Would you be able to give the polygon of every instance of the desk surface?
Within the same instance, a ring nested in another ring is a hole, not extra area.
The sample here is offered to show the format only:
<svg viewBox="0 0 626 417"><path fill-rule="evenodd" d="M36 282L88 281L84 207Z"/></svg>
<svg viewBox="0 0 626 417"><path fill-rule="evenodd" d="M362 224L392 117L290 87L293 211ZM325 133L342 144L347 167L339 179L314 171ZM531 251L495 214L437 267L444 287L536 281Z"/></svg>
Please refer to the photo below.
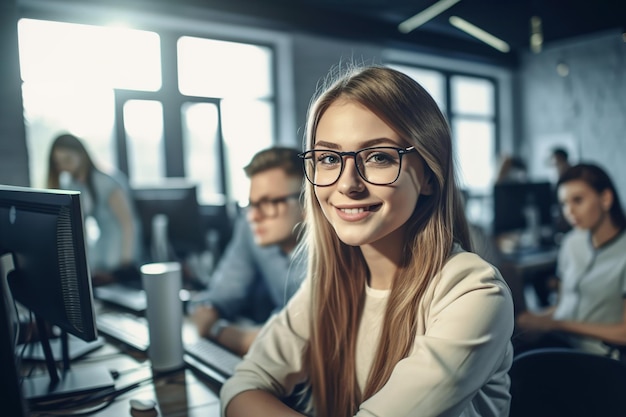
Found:
<svg viewBox="0 0 626 417"><path fill-rule="evenodd" d="M503 263L513 266L520 269L541 268L552 267L556 266L558 255L558 247L552 247L550 248L544 248L536 250L520 251L503 254Z"/></svg>
<svg viewBox="0 0 626 417"><path fill-rule="evenodd" d="M51 412L31 411L29 415L35 417L54 415L67 411L67 415L82 411L94 410L89 416L100 416L121 417L125 416L142 417L178 417L185 416L220 417L220 405L218 395L220 385L187 369L165 374L153 374L147 354L127 347L123 344L105 336L107 343L102 347L73 362L72 370L80 367L101 365L120 374L115 380L115 386L117 390L139 383L138 387L132 389L108 401L100 400L73 410L55 410ZM138 412L131 409L129 402L131 398L155 400L157 404L156 410ZM22 363L24 372L30 371L33 366L33 362ZM44 372L45 368L37 363L35 370Z"/></svg>

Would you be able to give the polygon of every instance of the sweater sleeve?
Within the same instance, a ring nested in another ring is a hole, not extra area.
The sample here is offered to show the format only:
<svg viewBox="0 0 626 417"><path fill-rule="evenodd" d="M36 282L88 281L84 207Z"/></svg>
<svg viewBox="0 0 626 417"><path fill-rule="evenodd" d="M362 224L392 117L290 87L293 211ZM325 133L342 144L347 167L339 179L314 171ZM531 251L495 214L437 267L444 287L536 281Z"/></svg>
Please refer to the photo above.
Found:
<svg viewBox="0 0 626 417"><path fill-rule="evenodd" d="M513 328L513 306L510 291L496 270L473 254L463 253L453 257L442 270L441 276L426 293L420 315L423 315L411 354L397 363L388 381L380 391L362 403L356 415L360 417L445 416L473 415L480 416L507 416L510 398L508 393L509 381L507 373L512 359L510 340Z"/></svg>
<svg viewBox="0 0 626 417"><path fill-rule="evenodd" d="M235 396L245 391L259 389L269 392L280 398L290 395L293 391L295 386L306 379L306 374L303 368L303 356L309 336L310 300L310 283L307 279L290 300L284 309L270 319L264 326L242 362L237 367L235 373L222 387L220 393L222 412L223 416L227 405Z"/></svg>

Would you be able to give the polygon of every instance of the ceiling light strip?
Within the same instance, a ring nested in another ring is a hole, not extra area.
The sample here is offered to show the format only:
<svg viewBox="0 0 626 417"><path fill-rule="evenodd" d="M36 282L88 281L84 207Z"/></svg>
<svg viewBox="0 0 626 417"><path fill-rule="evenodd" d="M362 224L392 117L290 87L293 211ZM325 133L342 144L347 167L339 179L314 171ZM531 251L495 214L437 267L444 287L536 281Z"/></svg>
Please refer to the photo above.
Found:
<svg viewBox="0 0 626 417"><path fill-rule="evenodd" d="M441 0L410 18L404 21L398 25L398 30L403 33L408 33L432 19L454 5L461 0Z"/></svg>
<svg viewBox="0 0 626 417"><path fill-rule="evenodd" d="M451 16L449 19L450 24L485 43L490 46L504 53L510 52L510 47L508 43L500 39L478 27L459 17L455 16Z"/></svg>

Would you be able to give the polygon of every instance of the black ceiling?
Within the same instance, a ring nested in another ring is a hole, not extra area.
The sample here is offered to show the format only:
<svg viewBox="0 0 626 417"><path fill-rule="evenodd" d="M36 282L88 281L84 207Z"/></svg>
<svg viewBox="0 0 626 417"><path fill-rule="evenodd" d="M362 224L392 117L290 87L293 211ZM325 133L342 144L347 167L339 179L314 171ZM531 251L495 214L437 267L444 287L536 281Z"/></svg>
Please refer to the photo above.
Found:
<svg viewBox="0 0 626 417"><path fill-rule="evenodd" d="M402 34L396 29L399 23L435 3L435 0L184 0L189 3L240 14L263 21L268 25L277 25L284 29L314 32L416 48L507 63L516 62L516 57L521 50L529 50L530 28L530 17L537 16L541 17L544 47L559 41L610 30L624 30L626 26L626 0L461 0L445 12L408 34ZM511 46L511 53L502 53L486 45L452 26L447 19L454 15L460 17L505 41Z"/></svg>

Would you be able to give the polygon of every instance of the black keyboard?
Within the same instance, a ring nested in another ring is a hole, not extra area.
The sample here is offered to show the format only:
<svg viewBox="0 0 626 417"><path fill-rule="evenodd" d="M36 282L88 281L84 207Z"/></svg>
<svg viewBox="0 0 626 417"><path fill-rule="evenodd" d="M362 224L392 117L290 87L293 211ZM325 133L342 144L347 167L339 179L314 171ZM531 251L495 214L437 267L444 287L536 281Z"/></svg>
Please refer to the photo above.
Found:
<svg viewBox="0 0 626 417"><path fill-rule="evenodd" d="M184 341L185 361L189 366L213 380L222 383L234 373L235 367L243 358L207 339L195 337L193 341ZM149 334L147 320L143 317L133 315L129 313L115 312L105 312L96 316L97 327L99 331L140 351L147 351L149 344Z"/></svg>

